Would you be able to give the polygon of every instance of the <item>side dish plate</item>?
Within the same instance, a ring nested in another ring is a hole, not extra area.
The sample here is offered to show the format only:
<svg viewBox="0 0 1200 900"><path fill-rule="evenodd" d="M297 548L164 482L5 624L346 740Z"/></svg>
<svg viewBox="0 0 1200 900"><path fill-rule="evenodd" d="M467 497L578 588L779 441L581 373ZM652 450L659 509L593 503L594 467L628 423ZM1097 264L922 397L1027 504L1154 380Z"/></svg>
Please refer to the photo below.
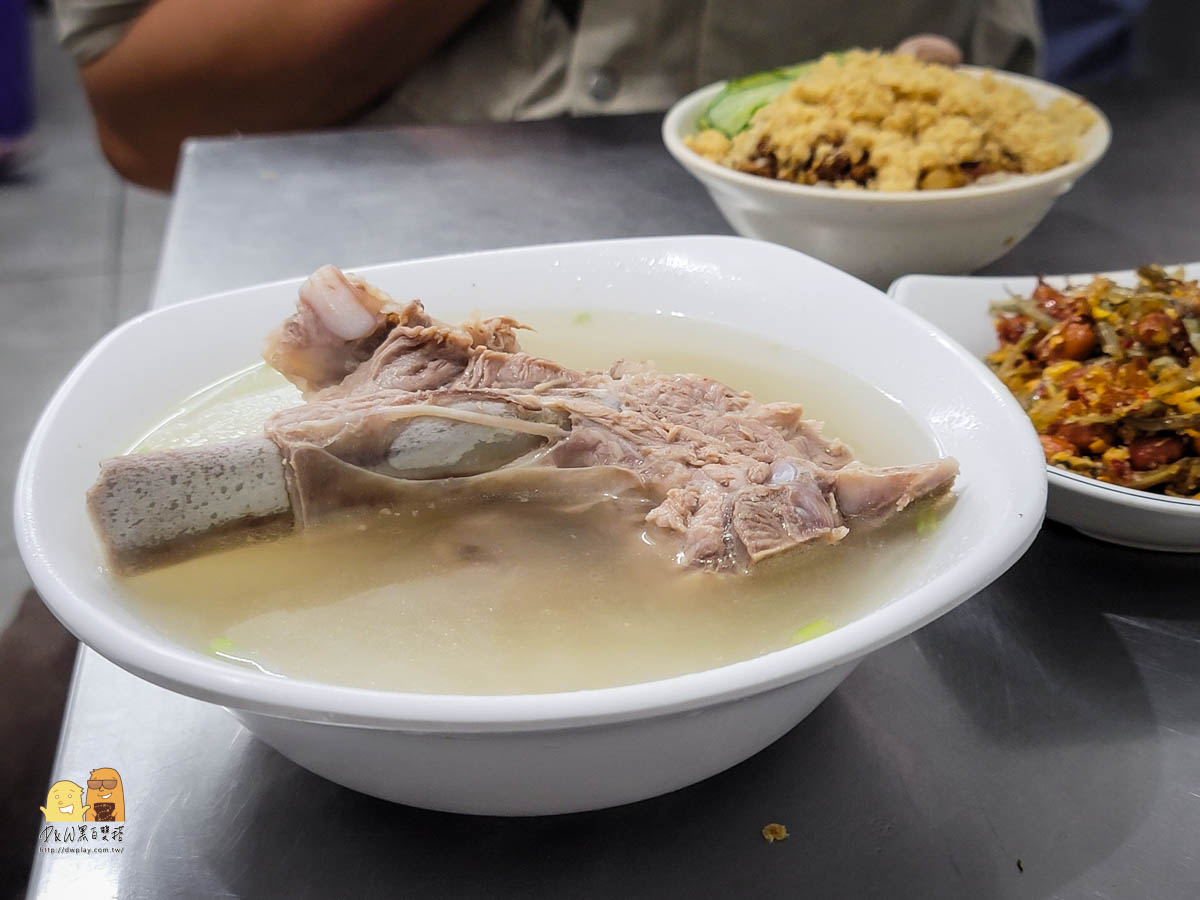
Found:
<svg viewBox="0 0 1200 900"><path fill-rule="evenodd" d="M1168 497L1105 483L1048 465L1048 517L1101 540L1142 549L1179 552L1200 552L1200 501ZM958 277L908 274L893 283L888 292L897 303L918 314L948 334L979 360L997 347L989 303L1013 293L1027 296L1036 285L1037 277ZM1090 281L1096 272L1047 278L1053 286ZM1131 270L1100 273L1122 284L1136 284L1136 274ZM1183 266L1188 279L1200 278L1200 262Z"/></svg>

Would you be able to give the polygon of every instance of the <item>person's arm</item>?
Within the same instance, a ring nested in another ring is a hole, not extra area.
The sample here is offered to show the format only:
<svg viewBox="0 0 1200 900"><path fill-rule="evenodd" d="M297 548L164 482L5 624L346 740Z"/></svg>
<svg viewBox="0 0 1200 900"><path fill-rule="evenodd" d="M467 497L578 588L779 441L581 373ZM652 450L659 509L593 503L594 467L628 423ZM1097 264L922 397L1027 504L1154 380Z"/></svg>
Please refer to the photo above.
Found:
<svg viewBox="0 0 1200 900"><path fill-rule="evenodd" d="M130 180L153 187L170 188L181 142L188 136L310 128L337 124L363 109L426 58L482 5L482 0L186 0L158 0L139 17L111 50L81 69L103 151L115 169Z"/></svg>

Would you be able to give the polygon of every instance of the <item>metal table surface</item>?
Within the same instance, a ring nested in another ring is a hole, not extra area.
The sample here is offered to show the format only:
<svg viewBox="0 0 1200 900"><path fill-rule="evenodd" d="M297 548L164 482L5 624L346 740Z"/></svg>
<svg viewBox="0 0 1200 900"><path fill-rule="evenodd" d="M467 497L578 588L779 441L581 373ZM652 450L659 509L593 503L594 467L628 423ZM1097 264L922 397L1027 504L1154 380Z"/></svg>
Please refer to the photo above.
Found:
<svg viewBox="0 0 1200 900"><path fill-rule="evenodd" d="M868 658L810 718L760 755L721 775L671 795L608 811L539 819L483 819L419 811L362 796L313 776L254 739L221 709L150 686L85 649L79 656L54 774L61 779L107 764L125 778L129 820L122 854L37 856L30 893L45 897L324 896L633 896L1194 897L1200 894L1200 590L1200 558L1108 547L1049 522L1027 555L995 584L947 616ZM195 142L187 148L158 281L155 304L304 273L327 261L356 264L527 243L629 235L729 231L703 191L660 149L656 116L460 128L427 128ZM1200 95L1166 83L1133 83L1091 92L1114 122L1116 137L1108 158L1060 202L1034 235L989 270L1000 274L1121 268L1146 260L1200 259L1200 175L1183 149L1200 141ZM773 820L788 825L789 840L767 845L759 830Z"/></svg>

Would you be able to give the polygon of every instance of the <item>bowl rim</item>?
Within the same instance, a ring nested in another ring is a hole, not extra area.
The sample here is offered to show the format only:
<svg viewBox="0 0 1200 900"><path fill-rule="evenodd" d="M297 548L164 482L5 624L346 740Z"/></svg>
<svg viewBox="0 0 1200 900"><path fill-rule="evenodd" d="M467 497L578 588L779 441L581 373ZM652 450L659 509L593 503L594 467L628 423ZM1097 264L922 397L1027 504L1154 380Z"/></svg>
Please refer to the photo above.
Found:
<svg viewBox="0 0 1200 900"><path fill-rule="evenodd" d="M20 553L37 589L54 614L86 644L120 666L149 681L199 699L255 713L300 721L422 733L508 733L587 727L679 714L774 690L856 660L920 628L984 588L1021 556L1037 536L1045 511L1047 484L1039 466L1013 469L1014 515L998 523L990 538L946 570L860 618L810 641L721 667L648 682L579 691L512 695L423 694L341 686L299 678L278 678L205 657L147 629L143 633L101 615L62 578L41 537L38 502L34 492L41 448L68 398L117 339L151 319L178 316L253 288L297 286L304 278L293 278L226 291L144 313L103 336L63 380L38 420L21 461L16 484L14 521ZM1025 442L1027 454L1041 449L1022 409L981 363L933 325L876 291L882 312L904 318L960 363L994 402L996 425L1010 425L1014 448ZM682 246L696 253L714 244L737 248L744 257L754 253L795 255L826 268L833 268L781 246L731 236L684 236L553 244L442 256L400 263L413 264L582 248L625 246L642 251L656 243L677 253ZM353 268L364 276L398 263Z"/></svg>
<svg viewBox="0 0 1200 900"><path fill-rule="evenodd" d="M1058 488L1073 494L1128 508L1168 515L1200 519L1200 499L1173 497L1109 483L1078 473L1047 464L1046 469L1048 480ZM909 284L919 284L921 279L933 279L945 281L1011 281L1036 279L1036 275L993 276L908 274L896 279L889 287L886 293L898 305L910 308L900 293L910 291ZM1096 277L1126 280L1135 276L1137 270L1125 269L1090 273L1064 273L1042 276L1051 282L1080 282ZM1194 269L1200 276L1200 262L1178 264L1190 272Z"/></svg>
<svg viewBox="0 0 1200 900"><path fill-rule="evenodd" d="M1014 176L1005 180L983 185L974 184L952 189L895 191L859 190L839 190L830 186L804 185L740 172L709 160L687 146L682 137L695 133L695 123L702 106L724 89L728 81L715 82L691 92L672 105L664 116L661 129L662 138L667 149L678 162L698 177L702 175L721 180L731 185L798 199L806 197L843 201L849 203L948 203L973 198L1019 193L1060 182L1070 184L1093 167L1106 153L1112 138L1111 125L1103 112L1084 97L1057 85L1032 77L986 67L959 65L956 70L981 76L986 73L998 79L1023 88L1031 86L1058 95L1054 98L1081 101L1096 117L1096 121L1085 135L1086 141L1080 158L1041 173ZM1089 138L1094 132L1100 139L1095 141Z"/></svg>
<svg viewBox="0 0 1200 900"><path fill-rule="evenodd" d="M1054 478L1061 487L1074 493L1091 495L1127 507L1184 515L1200 519L1200 500L1188 498L1167 496L1100 481L1082 474L1047 465L1048 477Z"/></svg>

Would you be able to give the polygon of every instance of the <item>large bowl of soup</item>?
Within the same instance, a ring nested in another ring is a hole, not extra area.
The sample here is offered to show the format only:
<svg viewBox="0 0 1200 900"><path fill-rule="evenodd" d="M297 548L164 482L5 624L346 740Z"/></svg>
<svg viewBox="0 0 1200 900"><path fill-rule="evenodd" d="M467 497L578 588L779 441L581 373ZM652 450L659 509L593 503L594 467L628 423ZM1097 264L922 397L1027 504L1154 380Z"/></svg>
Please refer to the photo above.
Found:
<svg viewBox="0 0 1200 900"><path fill-rule="evenodd" d="M133 450L191 446L259 430L270 411L300 400L293 387L259 364L265 335L293 310L299 279L251 287L148 313L111 332L86 355L55 394L33 433L19 473L15 517L21 552L42 598L65 625L97 652L151 683L228 708L248 729L293 761L342 785L392 801L468 814L534 815L603 808L679 789L743 761L798 725L871 651L901 638L977 593L1020 557L1039 529L1047 496L1040 445L1021 408L973 357L934 328L861 281L790 249L738 237L670 237L515 249L374 266L354 270L397 298L420 297L432 314L452 322L478 312L513 315L539 329L521 340L527 349L577 367L603 368L616 359L653 359L661 371L700 372L766 400L795 400L869 464L902 464L953 455L961 466L952 497L936 518L904 516L858 540L798 554L744 576L685 571L648 552L639 535L613 531L601 516L578 528L530 512L474 511L471 543L501 561L492 567L467 565L439 539L463 523L333 529L326 537L251 543L124 578L109 571L83 502L100 460Z"/></svg>

